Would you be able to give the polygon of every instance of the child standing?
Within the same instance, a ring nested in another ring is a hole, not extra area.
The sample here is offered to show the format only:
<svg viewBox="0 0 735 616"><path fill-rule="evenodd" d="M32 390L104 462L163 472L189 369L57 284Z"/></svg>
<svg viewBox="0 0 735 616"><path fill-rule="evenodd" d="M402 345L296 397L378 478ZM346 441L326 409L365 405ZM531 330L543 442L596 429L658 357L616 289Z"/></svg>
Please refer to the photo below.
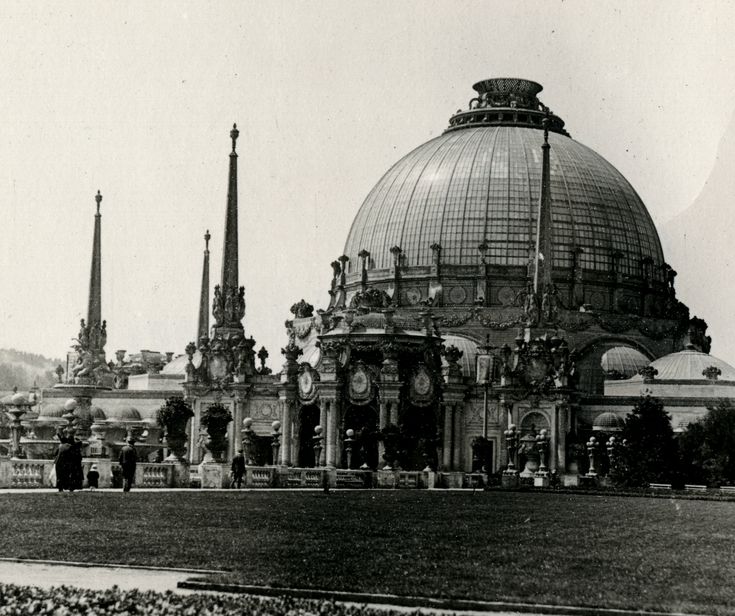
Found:
<svg viewBox="0 0 735 616"><path fill-rule="evenodd" d="M87 479L90 490L96 490L98 487L99 476L99 472L96 464L93 464L87 474Z"/></svg>

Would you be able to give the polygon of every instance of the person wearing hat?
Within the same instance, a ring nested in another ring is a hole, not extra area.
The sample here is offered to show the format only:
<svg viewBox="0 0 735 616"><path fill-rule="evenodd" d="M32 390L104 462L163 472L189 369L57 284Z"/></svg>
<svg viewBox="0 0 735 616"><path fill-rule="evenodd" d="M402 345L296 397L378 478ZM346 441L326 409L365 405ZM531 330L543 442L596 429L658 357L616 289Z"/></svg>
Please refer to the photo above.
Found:
<svg viewBox="0 0 735 616"><path fill-rule="evenodd" d="M244 454L242 449L238 449L237 454L233 457L231 465L231 488L241 488L246 466Z"/></svg>
<svg viewBox="0 0 735 616"><path fill-rule="evenodd" d="M126 444L122 447L119 458L119 463L121 467L123 478L123 492L129 492L134 482L137 462L137 453L133 445L135 440L131 437L127 437Z"/></svg>
<svg viewBox="0 0 735 616"><path fill-rule="evenodd" d="M93 464L87 474L87 478L88 486L90 490L96 490L98 487L99 477L99 473L98 468L96 464Z"/></svg>

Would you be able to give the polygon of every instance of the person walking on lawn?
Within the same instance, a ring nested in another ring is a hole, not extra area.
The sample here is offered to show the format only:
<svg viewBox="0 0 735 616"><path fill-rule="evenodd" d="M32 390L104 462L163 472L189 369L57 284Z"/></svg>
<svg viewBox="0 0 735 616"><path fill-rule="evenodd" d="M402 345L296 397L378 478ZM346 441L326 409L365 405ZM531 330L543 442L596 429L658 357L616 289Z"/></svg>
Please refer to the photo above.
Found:
<svg viewBox="0 0 735 616"><path fill-rule="evenodd" d="M137 462L137 453L133 445L135 440L131 437L127 437L126 443L121 450L119 458L119 463L122 469L123 481L123 492L129 492L134 482Z"/></svg>
<svg viewBox="0 0 735 616"><path fill-rule="evenodd" d="M72 450L72 446L69 442L68 437L62 434L58 435L60 442L55 458L56 487L60 493L66 490L74 491L73 484L71 480L72 468L74 461L74 455Z"/></svg>
<svg viewBox="0 0 735 616"><path fill-rule="evenodd" d="M241 488L246 466L245 459L242 449L239 449L236 455L233 457L231 467L231 488Z"/></svg>

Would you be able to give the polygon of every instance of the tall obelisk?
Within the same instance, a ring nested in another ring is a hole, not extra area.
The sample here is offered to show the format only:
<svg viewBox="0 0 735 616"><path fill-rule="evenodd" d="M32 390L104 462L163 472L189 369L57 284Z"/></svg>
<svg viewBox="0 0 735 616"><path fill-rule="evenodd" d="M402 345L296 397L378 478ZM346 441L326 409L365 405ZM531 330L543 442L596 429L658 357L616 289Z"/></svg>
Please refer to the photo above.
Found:
<svg viewBox="0 0 735 616"><path fill-rule="evenodd" d="M208 245L211 237L208 229L204 235L205 247L203 259L202 282L201 286L199 312L198 324L196 341L199 342L204 338L208 338L209 334L209 257L210 255Z"/></svg>
<svg viewBox="0 0 735 616"><path fill-rule="evenodd" d="M89 293L87 317L87 326L92 327L96 325L100 327L102 323L101 314L101 219L100 208L102 197L99 189L95 197L96 205L96 210L94 226L93 245L91 267Z"/></svg>

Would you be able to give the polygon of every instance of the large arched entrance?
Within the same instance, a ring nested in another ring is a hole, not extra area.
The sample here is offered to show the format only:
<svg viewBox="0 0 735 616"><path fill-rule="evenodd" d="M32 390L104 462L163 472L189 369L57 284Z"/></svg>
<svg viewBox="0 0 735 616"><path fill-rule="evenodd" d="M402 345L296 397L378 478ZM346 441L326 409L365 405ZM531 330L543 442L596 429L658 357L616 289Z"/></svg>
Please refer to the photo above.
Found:
<svg viewBox="0 0 735 616"><path fill-rule="evenodd" d="M312 404L301 407L299 414L299 447L297 463L299 467L311 467L318 466L318 461L315 460L314 441L315 433L314 429L319 424L320 414L320 410L318 406Z"/></svg>
<svg viewBox="0 0 735 616"><path fill-rule="evenodd" d="M344 417L342 438L346 439L346 432L349 428L354 431L353 442L349 444L351 451L349 468L358 468L364 465L375 470L378 466L378 414L376 409L371 403L369 405L351 405L347 407ZM348 468L347 442L345 440L342 450L341 467Z"/></svg>
<svg viewBox="0 0 735 616"><path fill-rule="evenodd" d="M420 407L408 404L403 408L399 418L399 427L401 438L397 458L401 468L408 470L421 470L427 467L437 468L437 423L436 410L432 407Z"/></svg>

